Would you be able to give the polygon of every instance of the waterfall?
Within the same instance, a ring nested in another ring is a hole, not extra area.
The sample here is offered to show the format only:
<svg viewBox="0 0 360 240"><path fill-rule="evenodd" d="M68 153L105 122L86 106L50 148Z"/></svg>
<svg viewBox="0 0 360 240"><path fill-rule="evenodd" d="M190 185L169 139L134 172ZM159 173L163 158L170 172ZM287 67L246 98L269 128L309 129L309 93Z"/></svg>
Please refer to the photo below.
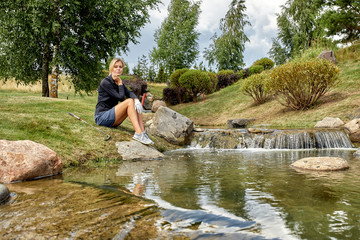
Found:
<svg viewBox="0 0 360 240"><path fill-rule="evenodd" d="M277 130L267 131L260 133L250 133L246 130L223 130L219 129L217 130L205 130L204 132L196 133L193 135L190 147L206 149L250 149L254 148L273 149L312 149L319 148L317 149L338 148L354 148L348 136L344 131L338 130Z"/></svg>

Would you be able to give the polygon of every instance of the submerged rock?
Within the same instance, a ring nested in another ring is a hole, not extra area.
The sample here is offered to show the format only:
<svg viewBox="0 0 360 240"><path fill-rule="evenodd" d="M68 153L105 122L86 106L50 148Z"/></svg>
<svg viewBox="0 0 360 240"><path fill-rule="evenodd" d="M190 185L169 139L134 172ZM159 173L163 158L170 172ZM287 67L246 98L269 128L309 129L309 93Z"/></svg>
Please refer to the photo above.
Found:
<svg viewBox="0 0 360 240"><path fill-rule="evenodd" d="M134 140L130 141L128 141L116 142L115 144L118 149L118 151L121 156L123 160L148 160L161 159L165 156L157 150L149 146L147 146Z"/></svg>
<svg viewBox="0 0 360 240"><path fill-rule="evenodd" d="M0 204L4 203L9 197L10 195L10 193L8 189L5 185L1 184L0 185Z"/></svg>
<svg viewBox="0 0 360 240"><path fill-rule="evenodd" d="M348 162L344 159L336 157L310 157L308 158L304 158L297 161L291 164L290 166L296 168L307 170L325 171L329 171L344 170L349 168L349 166Z"/></svg>
<svg viewBox="0 0 360 240"><path fill-rule="evenodd" d="M0 182L5 183L10 183L10 182L26 180L36 178L54 175L58 174L62 172L63 164L61 159L54 151L43 145L29 140L17 141L0 140Z"/></svg>

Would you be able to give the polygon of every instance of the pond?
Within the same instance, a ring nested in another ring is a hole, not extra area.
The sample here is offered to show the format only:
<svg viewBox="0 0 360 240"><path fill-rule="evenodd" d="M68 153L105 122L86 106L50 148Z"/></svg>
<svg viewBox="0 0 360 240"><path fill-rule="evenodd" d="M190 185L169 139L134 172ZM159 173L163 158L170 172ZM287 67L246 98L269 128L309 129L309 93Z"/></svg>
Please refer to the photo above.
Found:
<svg viewBox="0 0 360 240"><path fill-rule="evenodd" d="M10 184L12 199L7 204L0 206L0 234L9 238L22 239L35 238L41 236L45 239L73 239L84 238L105 239L174 239L179 236L184 237L176 239L360 239L360 159L353 157L354 149L292 150L248 149L233 150L195 149L190 148L167 152L164 160L133 162L121 162L117 167L96 169L68 169L57 178ZM311 156L326 156L341 157L349 161L350 169L336 172L320 172L298 171L288 166L298 159Z"/></svg>

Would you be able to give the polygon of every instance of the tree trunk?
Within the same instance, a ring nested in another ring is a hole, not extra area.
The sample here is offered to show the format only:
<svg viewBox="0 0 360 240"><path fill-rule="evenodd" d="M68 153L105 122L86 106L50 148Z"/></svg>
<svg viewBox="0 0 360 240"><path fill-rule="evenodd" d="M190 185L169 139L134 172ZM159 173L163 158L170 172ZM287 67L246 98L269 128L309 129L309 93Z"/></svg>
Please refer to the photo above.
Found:
<svg viewBox="0 0 360 240"><path fill-rule="evenodd" d="M42 68L42 97L49 97L49 93L48 78L49 72L50 54L50 49L48 45L46 45L44 50Z"/></svg>
<svg viewBox="0 0 360 240"><path fill-rule="evenodd" d="M50 97L53 98L58 98L58 83L59 69L58 65L54 65L52 69L51 79L50 84Z"/></svg>
<svg viewBox="0 0 360 240"><path fill-rule="evenodd" d="M52 68L52 71L50 85L50 97L53 98L58 98L58 84L59 70L59 66L56 62L55 64ZM55 45L54 48L53 59L56 59L56 55L58 51L58 45Z"/></svg>

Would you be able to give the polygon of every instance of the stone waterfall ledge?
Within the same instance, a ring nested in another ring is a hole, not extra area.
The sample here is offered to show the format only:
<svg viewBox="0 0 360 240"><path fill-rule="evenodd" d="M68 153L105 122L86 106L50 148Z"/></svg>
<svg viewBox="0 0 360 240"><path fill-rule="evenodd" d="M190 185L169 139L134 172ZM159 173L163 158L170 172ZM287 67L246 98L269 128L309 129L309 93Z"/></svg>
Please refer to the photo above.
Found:
<svg viewBox="0 0 360 240"><path fill-rule="evenodd" d="M291 164L290 166L295 168L307 170L324 171L331 171L344 170L349 168L349 166L348 162L344 159L336 157L310 157L308 158L304 158L297 161Z"/></svg>

